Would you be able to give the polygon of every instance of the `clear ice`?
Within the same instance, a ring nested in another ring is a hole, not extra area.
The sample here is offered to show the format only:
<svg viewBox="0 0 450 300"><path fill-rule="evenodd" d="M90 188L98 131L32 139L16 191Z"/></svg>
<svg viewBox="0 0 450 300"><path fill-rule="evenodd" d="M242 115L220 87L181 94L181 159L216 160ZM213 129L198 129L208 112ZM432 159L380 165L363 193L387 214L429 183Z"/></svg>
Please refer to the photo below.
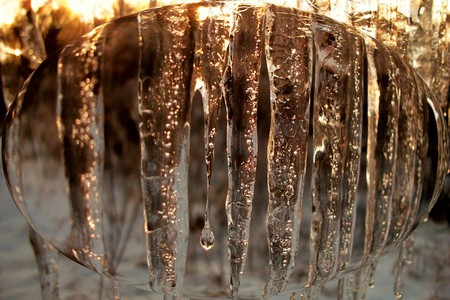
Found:
<svg viewBox="0 0 450 300"><path fill-rule="evenodd" d="M368 266L339 279L338 284L338 298L336 299L342 300L346 299L353 300L364 300L366 296L367 291L371 284L371 277L373 273L372 266Z"/></svg>
<svg viewBox="0 0 450 300"><path fill-rule="evenodd" d="M291 9L274 6L270 6L266 13L265 35L266 39L266 56L270 81L271 123L268 146L268 178L269 200L267 216L267 228L270 258L268 279L265 289L265 295L278 294L286 285L293 268L299 240L301 211L301 199L303 199L309 129L310 104L309 97L311 90L311 64L310 57L312 49L310 22L311 15ZM295 71L300 68L302 72Z"/></svg>
<svg viewBox="0 0 450 300"><path fill-rule="evenodd" d="M150 285L153 291L175 296L180 295L183 283L188 235L187 185L189 142L189 115L192 92L190 86L193 70L193 60L194 42L192 38L193 32L188 12L188 7L181 6L175 9L165 8L158 10L156 15L140 13L138 17L140 52L139 77L139 110L140 118L139 129L141 144L141 180L145 220L145 230L147 241L147 257Z"/></svg>
<svg viewBox="0 0 450 300"><path fill-rule="evenodd" d="M336 268L339 258L340 270L345 269L350 257L352 235L354 219L355 199L359 173L359 150L361 137L360 133L363 91L361 87L361 80L349 75L355 73L361 75L361 67L362 41L357 37L353 37L354 48L345 47L345 42L351 38L350 33L343 27L334 26L330 27L327 19L317 16L314 20L314 24L312 34L314 42L314 55L316 59L314 74L313 125L313 152L312 202L313 206L311 233L312 251L309 279L309 284L323 283L329 280Z"/></svg>
<svg viewBox="0 0 450 300"><path fill-rule="evenodd" d="M433 95L422 78L405 61L410 59L432 83L427 47L416 53L400 28L409 15L400 14L403 5L384 7L381 1L348 1L342 14L336 1L302 1L301 10L270 4L221 3L211 2L159 7L120 19L96 30L67 46L56 58L57 64L47 60L26 83L11 107L3 134L3 158L10 191L27 220L38 229L45 227L46 236L61 251L90 268L110 276L131 276L129 270L120 269L121 260L126 260L138 266L131 283L149 282L150 289L173 299L198 296L265 297L297 290L290 299L318 299L322 284L339 277L339 299L364 299L377 259L395 246L401 245L425 218L439 194L447 167L447 130L439 101ZM63 198L51 203L68 206L61 228L51 229L51 218L38 214L42 199L58 198L38 187L28 173L45 154L46 162L59 165L52 177L40 169L44 182L54 181ZM199 94L203 105L202 144L191 145L193 101ZM200 162L206 171L206 186L200 187L189 173L191 149L202 153ZM39 102L52 112L44 123L35 110ZM269 84L268 111L265 118L262 91L264 81ZM426 40L431 29L418 27L411 35ZM225 105L226 133L220 132L219 111ZM271 124L267 142L257 127L264 122ZM264 171L267 181L262 187L257 181L257 167ZM398 266L397 293L400 289L404 252ZM335 12L340 20L357 26L361 31L328 18ZM267 190L267 200L256 196L255 187ZM58 137L53 140L40 138L45 130ZM214 163L226 157L228 166L220 169ZM258 157L258 148L267 149L267 158ZM220 148L220 134L226 135L226 147ZM131 250L125 250L130 238L135 241ZM228 174L215 182L214 174ZM204 197L188 197L193 190ZM198 268L188 268L193 261L200 263ZM410 17L415 21L417 12L412 9ZM267 67L268 78L261 72ZM35 103L35 93L42 96ZM142 220L137 217L143 209Z"/></svg>
<svg viewBox="0 0 450 300"><path fill-rule="evenodd" d="M42 299L50 299L59 300L59 291L58 268L58 257L59 253L51 244L40 236L37 232L30 228L29 232L30 240L36 260L38 266L40 283L41 287L41 291Z"/></svg>
<svg viewBox="0 0 450 300"><path fill-rule="evenodd" d="M233 16L232 27L230 35L229 57L223 79L223 90L227 112L228 191L226 205L226 210L228 226L228 250L231 267L230 283L231 295L233 299L238 297L241 275L243 274L250 235L250 224L256 172L257 150L257 111L259 80L262 46L261 32L263 7L243 5L238 5Z"/></svg>
<svg viewBox="0 0 450 300"><path fill-rule="evenodd" d="M368 51L368 83L369 87L368 104L368 138L367 163L368 193L366 217L365 258L369 260L374 256L378 256L385 246L391 220L393 181L396 175L398 120L399 109L398 76L394 68L394 60L392 54L388 52L387 48L377 45L376 49L369 44Z"/></svg>
<svg viewBox="0 0 450 300"><path fill-rule="evenodd" d="M106 26L98 28L86 36L86 40L81 44L70 44L62 52L58 62L58 86L57 117L58 135L64 147L63 154L72 215L71 243L74 257L86 263L98 272L102 272L106 263L103 229L103 192L102 188L104 155L104 107L103 96L101 92L101 62L103 37Z"/></svg>
<svg viewBox="0 0 450 300"><path fill-rule="evenodd" d="M202 100L204 115L204 131L205 153L206 171L207 181L204 228L203 228L200 242L204 249L208 250L213 247L215 238L210 222L210 191L213 163L214 159L215 139L217 132L217 125L221 106L223 99L221 81L227 56L226 54L230 33L230 19L219 12L227 7L224 6L216 7L205 7L197 11L197 17L199 21L199 27L196 35L195 46L195 58L194 63L195 73L195 89L200 93Z"/></svg>

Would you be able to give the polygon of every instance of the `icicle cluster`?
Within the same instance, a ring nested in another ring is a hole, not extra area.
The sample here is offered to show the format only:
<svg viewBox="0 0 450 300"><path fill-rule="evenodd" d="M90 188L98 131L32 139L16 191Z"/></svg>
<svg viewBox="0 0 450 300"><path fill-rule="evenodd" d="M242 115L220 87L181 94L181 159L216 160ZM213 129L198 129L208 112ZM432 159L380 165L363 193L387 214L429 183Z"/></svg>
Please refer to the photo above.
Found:
<svg viewBox="0 0 450 300"><path fill-rule="evenodd" d="M256 285L252 292L268 297L288 290L306 290L290 298L317 299L321 284L360 269L340 283L340 298L363 299L370 276L378 258L391 248L401 244L426 215L439 194L447 167L447 129L439 103L421 78L394 48L406 56L408 46L399 30L394 36L384 22L394 13L379 14L377 20L353 7L339 18L356 24L385 42L389 47L366 34L322 15L339 11L335 6L309 2L307 9L320 14L272 4L206 3L161 7L114 21L66 47L56 60L45 62L29 80L10 111L4 136L4 156L11 192L29 221L53 236L58 249L96 271L113 276L122 274L119 267L136 214L142 205L144 219L135 237L147 243L135 243L128 255L143 246L150 287L154 291L175 298L185 295L209 294L209 287L202 288L202 281L214 284L207 271L194 275L191 260L202 258L205 270L219 269L218 293L236 298L241 294L255 296L247 289ZM38 159L43 159L54 172L55 181L66 188L56 190L68 198L61 214L71 222L53 231L35 215L41 202L40 195L46 190L36 187L31 176L50 177ZM193 199L189 194L197 179L189 176L192 148L200 151L206 175L204 199ZM202 101L204 146L190 145L194 99L199 96ZM218 153L227 157L227 179L215 184L213 166ZM197 202L206 206L195 246L190 243L196 225L191 216ZM218 148L221 103L225 106L226 150ZM260 120L264 81L269 85L269 118ZM258 198L257 169L266 173L267 200ZM225 186L226 200L213 198L213 184ZM266 142L258 132L262 122L271 123ZM36 111L38 104L47 108L40 115L52 117L43 123ZM54 139L41 140L45 132L54 133ZM261 158L257 151L262 148L267 149L267 158ZM229 282L230 291L223 291L223 282ZM196 254L200 239L202 254Z"/></svg>

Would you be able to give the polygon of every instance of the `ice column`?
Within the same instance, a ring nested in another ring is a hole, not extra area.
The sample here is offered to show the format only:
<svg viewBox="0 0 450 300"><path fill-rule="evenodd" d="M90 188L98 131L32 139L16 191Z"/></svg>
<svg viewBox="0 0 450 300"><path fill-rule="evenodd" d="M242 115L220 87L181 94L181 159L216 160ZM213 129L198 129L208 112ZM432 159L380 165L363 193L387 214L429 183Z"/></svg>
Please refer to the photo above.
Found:
<svg viewBox="0 0 450 300"><path fill-rule="evenodd" d="M139 38L141 49L139 72L139 113L141 118L139 126L141 141L141 180L144 205L145 229L147 240L147 259L149 271L149 279L152 290L174 296L180 296L183 283L188 236L188 195L187 191L189 140L189 120L191 96L191 83L193 68L194 39L187 6L180 6L176 8L164 7L151 14L141 13L138 18Z"/></svg>
<svg viewBox="0 0 450 300"><path fill-rule="evenodd" d="M231 266L231 293L233 298L237 298L241 276L243 272L248 246L252 204L256 172L257 150L257 98L259 82L261 54L262 49L261 30L263 8L256 6L238 5L233 15L233 25L230 37L228 64L223 80L225 101L227 110L227 125L228 185L228 191L226 203L226 209L228 225L228 248Z"/></svg>
<svg viewBox="0 0 450 300"><path fill-rule="evenodd" d="M224 6L199 6L197 9L197 18L199 22L199 27L196 32L195 51L195 89L200 92L202 99L204 115L205 155L207 182L207 195L205 211L205 223L200 242L202 246L207 250L211 248L214 244L214 236L209 217L210 189L214 156L215 140L220 109L223 98L221 85L221 81L225 67L226 53L229 41L230 29L230 16L224 12L231 7Z"/></svg>
<svg viewBox="0 0 450 300"><path fill-rule="evenodd" d="M268 279L265 289L265 295L278 294L286 285L293 267L298 246L300 230L301 204L303 199L309 131L311 80L311 51L312 46L310 24L311 15L291 9L277 6L269 6L266 16L265 48L270 82L271 122L268 146L268 175L269 202L266 222L267 226L270 262Z"/></svg>
<svg viewBox="0 0 450 300"><path fill-rule="evenodd" d="M361 39L355 35L350 33L343 27L329 24L329 20L315 15L312 27L314 46L313 56L315 63L314 73L313 126L313 153L312 202L313 206L311 236L311 261L309 279L309 285L325 283L332 276L339 261L339 267L342 271L350 260L354 226L355 200L359 174L360 149L361 143L362 102L364 95L362 76L364 46ZM348 47L347 42L352 37L355 47Z"/></svg>
<svg viewBox="0 0 450 300"><path fill-rule="evenodd" d="M97 271L102 272L105 266L105 254L102 223L103 223L102 185L104 154L104 128L103 98L100 75L103 34L107 27L102 26L91 32L82 44L70 44L63 50L58 63L58 99L57 103L58 117L57 123L59 136L64 146L64 159L72 216L72 224L71 241L74 256L79 260L88 263L90 267Z"/></svg>

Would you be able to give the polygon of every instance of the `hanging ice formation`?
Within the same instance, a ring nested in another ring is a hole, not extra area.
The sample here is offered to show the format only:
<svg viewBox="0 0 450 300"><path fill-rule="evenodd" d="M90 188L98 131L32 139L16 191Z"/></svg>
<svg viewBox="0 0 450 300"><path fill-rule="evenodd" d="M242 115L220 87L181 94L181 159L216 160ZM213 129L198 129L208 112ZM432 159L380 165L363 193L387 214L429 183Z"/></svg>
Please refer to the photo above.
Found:
<svg viewBox="0 0 450 300"><path fill-rule="evenodd" d="M368 35L318 14L270 4L205 3L157 8L119 19L71 44L60 54L58 64L44 63L19 94L8 116L4 137L4 161L11 191L19 207L31 223L54 234L48 238L64 253L103 274L127 276L118 266L124 250L115 250L110 225L118 221L105 212L111 207L114 183L124 179L123 188L131 190L140 183L144 217L148 279L152 290L175 298L193 295L211 295L210 284L216 284L219 295L267 296L307 288L292 298L314 299L325 282L359 270L340 282L340 298L363 299L372 267L379 257L391 248L402 243L427 214L439 193L447 167L447 130L440 106L424 82L399 54ZM39 157L62 163L55 177L66 174L71 225L70 229L53 232L36 217L38 206L33 204L34 187L27 173ZM197 179L189 177L190 152L199 145L190 145L191 112L196 93L201 96L204 119L203 163L206 167L205 200L189 197L188 185ZM212 194L214 158L225 152L217 146L221 102L226 108L226 153L228 180L218 181L227 191L226 201ZM223 285L212 282L207 272L193 272L190 260L196 257L199 236L206 255L216 255L216 259L204 261L205 270L221 269L232 291L224 291ZM258 154L262 146L267 148L267 200L255 198L257 182ZM196 203L206 204L203 223L195 245L188 245L194 225L189 215ZM263 71L267 68L270 118L257 119L262 106ZM43 122L34 114L31 89L48 108L53 119ZM258 138L259 123L270 122L267 140ZM39 140L45 131L60 135L56 140ZM228 258L225 266L221 265L220 248L227 247ZM256 213L265 202L265 226ZM46 76L58 82L56 90L45 81ZM117 169L128 174L108 183L107 178L117 178ZM218 226L214 234L212 221L224 226ZM250 282L258 283L249 293Z"/></svg>

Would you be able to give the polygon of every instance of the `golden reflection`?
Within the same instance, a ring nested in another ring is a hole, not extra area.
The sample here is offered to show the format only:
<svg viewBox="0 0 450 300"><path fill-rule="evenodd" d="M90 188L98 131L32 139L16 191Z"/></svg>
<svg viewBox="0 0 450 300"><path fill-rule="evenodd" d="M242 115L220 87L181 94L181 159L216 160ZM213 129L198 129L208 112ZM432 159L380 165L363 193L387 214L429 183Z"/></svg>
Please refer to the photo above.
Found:
<svg viewBox="0 0 450 300"><path fill-rule="evenodd" d="M108 21L114 18L114 8L115 0L67 0L66 7L73 13L79 16L83 21L88 22L92 22L96 19L101 20Z"/></svg>
<svg viewBox="0 0 450 300"><path fill-rule="evenodd" d="M35 12L47 5L49 5L53 10L57 10L59 7L59 1L55 0L31 0L31 7Z"/></svg>
<svg viewBox="0 0 450 300"><path fill-rule="evenodd" d="M16 16L19 12L21 8L21 4L20 1L2 0L0 0L0 7L2 8L0 14L0 26L4 27L13 24Z"/></svg>

